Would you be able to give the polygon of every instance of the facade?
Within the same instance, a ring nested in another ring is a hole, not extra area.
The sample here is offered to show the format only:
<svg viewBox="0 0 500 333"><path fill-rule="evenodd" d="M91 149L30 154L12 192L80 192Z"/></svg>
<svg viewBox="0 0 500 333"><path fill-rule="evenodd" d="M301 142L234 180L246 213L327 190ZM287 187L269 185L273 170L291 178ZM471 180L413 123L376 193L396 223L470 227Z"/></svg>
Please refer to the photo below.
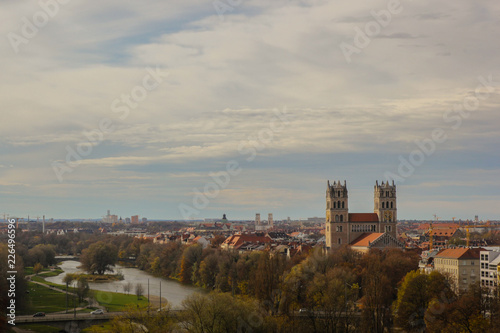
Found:
<svg viewBox="0 0 500 333"><path fill-rule="evenodd" d="M328 180L326 195L326 245L328 249L336 248L346 244L351 244L366 234L378 233L381 234L387 233L392 239L386 247L392 246L403 247L405 246L397 240L396 227L397 218L396 187L392 181L392 185L387 182L383 182L380 186L377 181L374 187L374 213L349 213L348 204L348 193L346 182L334 181L332 186Z"/></svg>
<svg viewBox="0 0 500 333"><path fill-rule="evenodd" d="M480 251L480 276L481 286L488 287L492 291L497 288L500 276L498 269L500 266L500 250L493 251Z"/></svg>
<svg viewBox="0 0 500 333"><path fill-rule="evenodd" d="M454 249L446 249L439 252L434 259L434 269L443 274L448 274L453 278L455 291L459 292L467 289L469 285L480 281L480 252L484 249L480 248L458 248Z"/></svg>

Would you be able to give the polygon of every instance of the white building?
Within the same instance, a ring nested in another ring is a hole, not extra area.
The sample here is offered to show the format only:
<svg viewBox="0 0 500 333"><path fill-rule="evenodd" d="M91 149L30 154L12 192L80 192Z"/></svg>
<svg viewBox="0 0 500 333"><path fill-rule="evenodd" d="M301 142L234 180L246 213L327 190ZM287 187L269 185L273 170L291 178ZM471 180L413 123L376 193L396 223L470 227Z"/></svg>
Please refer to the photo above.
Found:
<svg viewBox="0 0 500 333"><path fill-rule="evenodd" d="M480 277L481 285L489 288L492 290L497 288L498 282L498 276L499 278L498 270L500 262L500 249L490 251L480 251Z"/></svg>

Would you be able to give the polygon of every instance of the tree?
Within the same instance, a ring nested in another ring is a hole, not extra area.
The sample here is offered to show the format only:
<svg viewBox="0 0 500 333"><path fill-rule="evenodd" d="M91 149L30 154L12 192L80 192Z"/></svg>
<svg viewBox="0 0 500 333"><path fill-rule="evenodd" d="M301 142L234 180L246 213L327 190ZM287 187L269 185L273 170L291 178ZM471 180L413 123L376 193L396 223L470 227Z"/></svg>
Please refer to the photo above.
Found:
<svg viewBox="0 0 500 333"><path fill-rule="evenodd" d="M426 314L427 332L435 333L442 332L446 333L463 332L498 332L498 327L491 322L484 316L486 309L487 291L481 287L477 283L470 286L468 290L457 299L450 303L441 303L441 311L433 311L432 316ZM436 298L433 302L437 302ZM434 304L429 305L434 307Z"/></svg>
<svg viewBox="0 0 500 333"><path fill-rule="evenodd" d="M140 299L144 292L144 288L141 283L137 283L135 289L135 293L137 297L138 301Z"/></svg>
<svg viewBox="0 0 500 333"><path fill-rule="evenodd" d="M66 285L66 313L68 313L68 286L77 278L76 274L68 273L64 276L63 281Z"/></svg>
<svg viewBox="0 0 500 333"><path fill-rule="evenodd" d="M37 275L43 270L43 268L42 264L38 263L36 263L33 268L33 272Z"/></svg>
<svg viewBox="0 0 500 333"><path fill-rule="evenodd" d="M131 333L145 332L152 333L158 333L179 332L176 328L176 320L174 315L170 311L170 307L167 303L166 307L162 307L162 311L156 312L149 312L148 314L147 308L138 308L134 306L129 306L122 315L114 317L111 322L112 332Z"/></svg>
<svg viewBox="0 0 500 333"><path fill-rule="evenodd" d="M107 243L100 241L91 245L86 249L82 251L81 260L82 268L91 274L97 274L101 275L108 271L113 272L113 267L117 261L118 251L116 247L112 244Z"/></svg>
<svg viewBox="0 0 500 333"><path fill-rule="evenodd" d="M83 276L80 275L77 280L77 287L76 291L79 301L79 303L83 302L85 298L88 294L90 289L89 286L87 279Z"/></svg>
<svg viewBox="0 0 500 333"><path fill-rule="evenodd" d="M398 291L398 298L395 304L395 324L399 327L409 332L416 331L422 331L425 327L424 315L430 300L430 296L428 290L429 281L427 275L417 270L408 273L405 277Z"/></svg>
<svg viewBox="0 0 500 333"><path fill-rule="evenodd" d="M133 285L131 282L127 282L124 286L123 284L123 289L126 294L129 294L132 289Z"/></svg>
<svg viewBox="0 0 500 333"><path fill-rule="evenodd" d="M226 293L212 293L208 295L194 294L187 297L182 303L183 311L180 316L179 320L180 324L186 331L195 333L210 332L266 332L265 322L266 314L256 301L234 297Z"/></svg>

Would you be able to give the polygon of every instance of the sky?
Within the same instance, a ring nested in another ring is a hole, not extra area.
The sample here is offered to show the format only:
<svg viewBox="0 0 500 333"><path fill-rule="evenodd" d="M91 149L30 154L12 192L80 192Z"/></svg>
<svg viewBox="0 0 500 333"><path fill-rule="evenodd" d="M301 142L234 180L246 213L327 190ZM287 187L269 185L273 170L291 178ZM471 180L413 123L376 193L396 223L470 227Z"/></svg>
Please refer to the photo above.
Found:
<svg viewBox="0 0 500 333"><path fill-rule="evenodd" d="M500 65L499 61L500 9L499 1L423 1L229 0L137 1L109 0L97 3L79 0L0 1L0 106L0 215L58 218L100 218L108 210L124 218L136 214L151 219L197 219L204 218L253 219L256 213L273 213L275 219L325 217L325 193L327 180L347 180L350 212L372 212L374 181L394 180L397 186L398 219L432 219L434 214L443 219L500 219Z"/></svg>

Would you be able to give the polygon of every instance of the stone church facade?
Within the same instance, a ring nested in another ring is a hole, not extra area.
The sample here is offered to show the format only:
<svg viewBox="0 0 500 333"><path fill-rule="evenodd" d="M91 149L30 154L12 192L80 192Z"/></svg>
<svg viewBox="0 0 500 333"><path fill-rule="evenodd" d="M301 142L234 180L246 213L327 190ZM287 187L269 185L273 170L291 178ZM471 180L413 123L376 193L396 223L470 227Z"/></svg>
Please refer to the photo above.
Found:
<svg viewBox="0 0 500 333"><path fill-rule="evenodd" d="M348 204L348 192L345 179L343 184L339 181L334 181L332 185L327 181L326 200L326 245L328 249L334 249L346 244L352 245L359 244L361 240L370 238L375 243L380 244L378 238L382 237L387 247L403 247L402 243L397 240L396 226L397 222L397 204L396 187L395 183L383 182L379 185L378 180L374 187L374 213L349 213ZM367 241L366 247L370 247L372 241Z"/></svg>

